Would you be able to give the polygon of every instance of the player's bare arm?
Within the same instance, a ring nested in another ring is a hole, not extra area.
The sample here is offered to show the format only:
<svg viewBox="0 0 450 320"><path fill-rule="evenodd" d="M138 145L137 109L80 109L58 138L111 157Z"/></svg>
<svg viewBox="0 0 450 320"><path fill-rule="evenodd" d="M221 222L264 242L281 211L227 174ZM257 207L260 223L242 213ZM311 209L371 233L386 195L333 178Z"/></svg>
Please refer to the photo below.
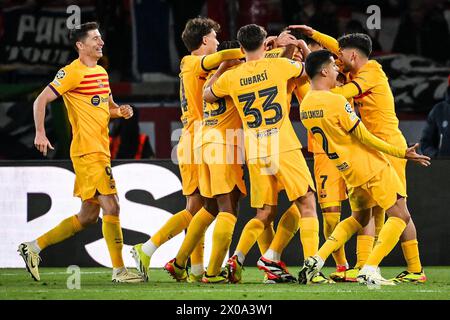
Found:
<svg viewBox="0 0 450 320"><path fill-rule="evenodd" d="M111 118L119 118L124 117L122 118L128 119L132 117L133 115L133 110L131 106L129 105L117 105L114 101L112 95L110 95L109 98L109 110Z"/></svg>
<svg viewBox="0 0 450 320"><path fill-rule="evenodd" d="M420 165L427 167L427 166L431 165L430 158L427 156L418 154L416 151L419 145L417 143L413 146L405 150L389 144L382 140L378 138L369 132L362 122L359 121L355 127L351 132L360 142L366 145L379 151L399 158L403 158L417 163Z"/></svg>
<svg viewBox="0 0 450 320"><path fill-rule="evenodd" d="M44 125L46 108L47 104L55 100L57 97L53 91L47 86L35 100L33 106L33 112L36 132L34 142L35 147L45 156L47 155L47 149L55 150L46 136L45 127Z"/></svg>
<svg viewBox="0 0 450 320"><path fill-rule="evenodd" d="M315 30L311 27L306 25L289 25L288 28L291 29L296 29L300 31L307 36L310 37L313 35L314 31Z"/></svg>
<svg viewBox="0 0 450 320"><path fill-rule="evenodd" d="M309 26L305 25L291 25L287 28L292 29L296 29L300 31L307 36L311 38L317 42L325 48L334 53L332 54L338 55L339 51L339 45L338 41L334 38L328 35L321 33Z"/></svg>

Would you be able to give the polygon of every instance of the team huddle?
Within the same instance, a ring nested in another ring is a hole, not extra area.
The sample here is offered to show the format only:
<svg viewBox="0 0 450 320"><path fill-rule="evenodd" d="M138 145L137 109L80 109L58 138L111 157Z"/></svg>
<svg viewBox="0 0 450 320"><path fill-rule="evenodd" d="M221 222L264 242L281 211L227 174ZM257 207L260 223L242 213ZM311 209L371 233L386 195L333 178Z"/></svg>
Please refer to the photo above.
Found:
<svg viewBox="0 0 450 320"><path fill-rule="evenodd" d="M113 102L106 71L97 64L103 44L97 23L84 24L70 35L80 58L58 72L54 80L35 101L36 147L45 155L52 146L46 137L43 125L46 104L63 95L73 133L71 156L76 176L74 194L82 199L81 211L33 241L21 243L19 250L32 277L39 281L39 252L48 246L60 242L96 222L102 207L102 229L111 257L114 282L148 282L151 257L162 244L187 229L186 235L177 255L163 267L177 281L212 283L241 283L246 255L257 242L261 255L256 265L264 274L264 283L330 284L336 282L357 282L369 285L394 285L400 282L425 282L426 278L420 260L416 230L406 203L406 163L408 159L424 166L430 165L430 158L416 153L417 144L409 148L398 126L393 97L385 73L377 62L369 59L372 48L370 37L364 34L347 34L337 40L303 25L292 25L279 35L269 37L262 27L252 24L239 28L236 41L217 42L220 26L208 17L188 20L181 39L191 54L182 59L180 67L180 97L183 128L177 151L183 194L186 198L186 208L172 216L147 242L134 245L131 252L137 267L138 275L125 269L122 257L123 239L119 217L119 205L110 164L110 155L107 142L109 117L133 117L131 106L119 106ZM244 227L235 251L222 269L230 245L239 211L239 200L247 195L243 165L248 169L250 185L250 203L257 213ZM308 150L314 154L314 179L309 170L289 116L293 94L300 104L300 119L308 134ZM400 240L408 270L389 280L382 278L378 266ZM305 261L296 279L281 260L282 253L298 230ZM357 263L351 268L345 256L345 243L357 232ZM203 253L205 231L215 221L210 259L205 270ZM283 189L292 205L282 214L275 231L274 222L277 213L278 195ZM326 241L319 249L319 223L316 207L316 194L323 216L323 230ZM336 271L326 277L320 270L331 254L336 264ZM348 199L352 212L351 216L341 221L341 203Z"/></svg>

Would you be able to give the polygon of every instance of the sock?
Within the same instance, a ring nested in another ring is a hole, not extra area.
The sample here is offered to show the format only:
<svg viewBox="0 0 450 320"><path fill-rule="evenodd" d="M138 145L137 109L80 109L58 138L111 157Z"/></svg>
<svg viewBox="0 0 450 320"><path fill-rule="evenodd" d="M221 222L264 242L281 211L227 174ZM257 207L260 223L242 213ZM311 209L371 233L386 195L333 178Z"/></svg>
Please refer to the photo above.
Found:
<svg viewBox="0 0 450 320"><path fill-rule="evenodd" d="M185 229L187 229L192 219L192 215L186 210L182 210L171 217L158 232L153 235L149 241L145 242L147 243L151 241L156 248L157 248L172 238L180 233ZM151 252L150 256L154 253L150 251L150 246L148 246L149 252Z"/></svg>
<svg viewBox="0 0 450 320"><path fill-rule="evenodd" d="M385 221L385 211L383 208L379 207L374 207L372 210L372 214L374 218L375 228L375 242L377 241L379 234L381 230L384 225Z"/></svg>
<svg viewBox="0 0 450 320"><path fill-rule="evenodd" d="M213 234L213 241L211 255L207 271L207 276L215 276L219 274L221 270L221 267L228 249L231 243L233 233L237 218L233 214L225 212L220 212L216 219L216 223Z"/></svg>
<svg viewBox="0 0 450 320"><path fill-rule="evenodd" d="M243 256L247 255L249 251L255 243L259 236L263 233L264 229L264 224L260 219L253 218L246 224L243 230L236 249L236 252L240 252Z"/></svg>
<svg viewBox="0 0 450 320"><path fill-rule="evenodd" d="M203 275L205 271L203 264L203 259L202 261L200 264L193 264L191 263L190 273L197 277ZM203 258L203 254L202 257ZM203 245L203 242L202 243ZM202 249L203 251L203 248ZM195 249L194 250L195 252Z"/></svg>
<svg viewBox="0 0 450 320"><path fill-rule="evenodd" d="M323 231L326 240L330 236L340 221L340 217L341 213L339 212L323 212ZM345 266L347 263L345 252L345 244L336 251L332 253L333 258L337 266Z"/></svg>
<svg viewBox="0 0 450 320"><path fill-rule="evenodd" d="M271 249L268 249L263 255L263 257L272 261L274 261L279 262L281 259L281 253L275 251Z"/></svg>
<svg viewBox="0 0 450 320"><path fill-rule="evenodd" d="M66 239L72 236L83 229L76 215L71 216L62 221L55 227L49 231L38 238L36 240L38 247L42 250L51 245L61 242Z"/></svg>
<svg viewBox="0 0 450 320"><path fill-rule="evenodd" d="M373 249L375 239L373 236L365 235L358 235L357 238L357 247L356 251L357 255L357 262L355 266L355 268L361 269L366 263L367 259L372 251Z"/></svg>
<svg viewBox="0 0 450 320"><path fill-rule="evenodd" d="M274 226L273 222L272 222L269 227L265 228L262 234L258 237L257 241L260 252L263 254L268 250L275 236Z"/></svg>
<svg viewBox="0 0 450 320"><path fill-rule="evenodd" d="M214 221L215 217L208 212L205 208L201 208L194 216L187 230L186 236L180 248L176 257L176 262L178 266L185 267L187 263L188 257L191 256L191 265L196 265L200 264L203 265L203 257L204 235L209 225Z"/></svg>
<svg viewBox="0 0 450 320"><path fill-rule="evenodd" d="M122 230L120 224L120 220L118 216L106 215L104 213L102 220L102 230L103 236L107 244L111 259L113 268L119 268L124 267L124 264L122 256L123 240Z"/></svg>
<svg viewBox="0 0 450 320"><path fill-rule="evenodd" d="M402 250L406 261L407 261L407 271L410 272L415 273L419 273L422 271L422 267L419 254L418 242L417 239L412 240L406 241L401 243Z"/></svg>
<svg viewBox="0 0 450 320"><path fill-rule="evenodd" d="M305 259L308 257L313 256L317 253L319 245L319 222L317 217L308 217L306 218L301 218L299 222L300 226L300 239L302 244L303 250L303 254Z"/></svg>
<svg viewBox="0 0 450 320"><path fill-rule="evenodd" d="M39 246L37 242L37 240L33 240L35 241L32 241L28 243L32 250L34 252L39 254L41 252L41 248Z"/></svg>
<svg viewBox="0 0 450 320"><path fill-rule="evenodd" d="M275 236L269 248L270 249L280 256L283 251L288 244L299 228L300 212L294 203L282 216L277 226ZM280 261L278 259L274 261Z"/></svg>
<svg viewBox="0 0 450 320"><path fill-rule="evenodd" d="M237 257L238 262L242 265L244 264L245 256L242 252L238 251L234 251L236 252L232 255L236 255Z"/></svg>
<svg viewBox="0 0 450 320"><path fill-rule="evenodd" d="M152 257L152 256L157 249L158 248L152 241L152 239L150 239L142 245L142 250L148 257Z"/></svg>
<svg viewBox="0 0 450 320"><path fill-rule="evenodd" d="M359 223L354 217L350 216L350 217L342 221L337 225L335 229L331 235L318 251L317 255L321 257L325 261L332 252L339 248L355 233L363 227Z"/></svg>
<svg viewBox="0 0 450 320"><path fill-rule="evenodd" d="M386 222L379 235L378 241L377 242L366 262L367 265L374 266L378 266L382 260L394 247L398 243L399 238L406 226L406 223L402 219L395 217L390 217Z"/></svg>

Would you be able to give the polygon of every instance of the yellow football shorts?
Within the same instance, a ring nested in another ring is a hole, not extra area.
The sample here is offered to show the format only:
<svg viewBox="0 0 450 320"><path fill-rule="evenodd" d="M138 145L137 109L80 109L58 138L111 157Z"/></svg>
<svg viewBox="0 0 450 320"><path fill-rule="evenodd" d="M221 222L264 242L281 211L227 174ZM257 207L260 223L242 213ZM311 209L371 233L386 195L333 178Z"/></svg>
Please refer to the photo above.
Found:
<svg viewBox="0 0 450 320"><path fill-rule="evenodd" d="M177 154L179 165L180 174L182 182L182 191L183 195L192 195L199 187L199 177L198 179L199 171L199 167L194 158L193 142L193 138L188 137L181 137L181 138L177 147Z"/></svg>
<svg viewBox="0 0 450 320"><path fill-rule="evenodd" d="M74 196L80 197L83 201L94 198L98 194L104 195L117 194L116 184L112 172L110 160L110 157L102 153L92 153L81 156L71 158L75 172Z"/></svg>
<svg viewBox="0 0 450 320"><path fill-rule="evenodd" d="M397 174L401 182L403 187L402 192L406 194L407 190L406 173L406 167L407 161L406 159L402 159L388 155L386 155L390 163Z"/></svg>
<svg viewBox="0 0 450 320"><path fill-rule="evenodd" d="M335 202L339 202L343 201L347 199L347 190L345 181L340 173L336 167L333 163L328 157L325 153L314 153L314 175L317 189L318 201L321 204Z"/></svg>
<svg viewBox="0 0 450 320"><path fill-rule="evenodd" d="M386 210L393 206L395 204L399 197L407 197L406 192L404 192L404 187L400 179L390 163L367 182L360 186L348 188L348 192L349 200L352 211L360 211L371 208L375 206L379 206Z"/></svg>
<svg viewBox="0 0 450 320"><path fill-rule="evenodd" d="M293 150L259 159L250 159L247 164L249 172L251 191L251 206L255 208L261 208L265 205L277 205L279 191L285 190L290 202L293 201L306 194L309 189L315 191L313 180L302 153L300 149Z"/></svg>
<svg viewBox="0 0 450 320"><path fill-rule="evenodd" d="M208 143L199 148L196 149L196 152L200 152L201 158L201 162L199 166L199 185L201 195L208 198L212 198L217 195L230 193L236 186L244 196L248 193L247 192L243 176L244 176L243 168L244 162L244 157L241 151L237 146L215 143Z"/></svg>

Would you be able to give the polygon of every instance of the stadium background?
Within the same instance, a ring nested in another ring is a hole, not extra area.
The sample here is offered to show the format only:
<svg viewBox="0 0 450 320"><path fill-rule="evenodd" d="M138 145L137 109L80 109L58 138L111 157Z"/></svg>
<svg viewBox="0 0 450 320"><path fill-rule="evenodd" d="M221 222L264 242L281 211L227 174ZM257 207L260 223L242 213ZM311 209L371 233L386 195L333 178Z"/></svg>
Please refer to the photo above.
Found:
<svg viewBox="0 0 450 320"><path fill-rule="evenodd" d="M79 209L79 201L72 197L73 177L69 156L70 128L61 99L49 106L46 121L47 133L56 150L45 160L33 147L34 132L32 102L45 85L52 80L57 70L76 56L67 40L66 9L69 4L80 5L82 22L98 20L105 40L104 57L101 62L110 74L112 91L117 102L133 104L136 114L132 121L115 120L110 124L114 172L121 198L125 245L129 245L146 240L170 215L185 206L177 166L169 160L179 137L178 68L179 58L186 53L179 36L187 19L200 15L206 15L220 22L222 29L218 39L227 40L242 24L257 23L266 27L270 34L276 34L289 23L304 23L333 36L365 27L368 5L379 4L382 17L381 30L369 31L374 40L374 55L388 75L395 98L401 129L410 143L420 140L427 113L434 104L442 100L447 89L450 70L449 1L436 0L422 1L369 1L233 0L183 1L179 0L155 1L122 0L108 1L2 1L0 9L0 168L0 237L5 240L0 243L0 267L22 267L23 263L15 252L18 242L31 239L54 225L63 217L74 214ZM439 159L429 169L408 166L409 205L417 226L423 265L450 265L447 201L450 194L450 160ZM101 238L101 221L97 226L43 252L43 266L66 266L73 263L82 266L109 265L105 247ZM175 255L184 235L179 235L161 248L152 260L152 266L160 266ZM240 232L253 213L246 198L241 204L241 213L230 250L234 250ZM282 257L289 265L298 265L301 258L298 233ZM299 122L298 109L292 108L291 118L302 145L306 145L305 131ZM385 265L404 265L401 251L398 246L385 261ZM347 250L350 261L354 261L355 243L351 240ZM247 261L252 265L259 256L255 246ZM282 196L281 213L287 206L286 198ZM349 214L348 205L343 212Z"/></svg>

